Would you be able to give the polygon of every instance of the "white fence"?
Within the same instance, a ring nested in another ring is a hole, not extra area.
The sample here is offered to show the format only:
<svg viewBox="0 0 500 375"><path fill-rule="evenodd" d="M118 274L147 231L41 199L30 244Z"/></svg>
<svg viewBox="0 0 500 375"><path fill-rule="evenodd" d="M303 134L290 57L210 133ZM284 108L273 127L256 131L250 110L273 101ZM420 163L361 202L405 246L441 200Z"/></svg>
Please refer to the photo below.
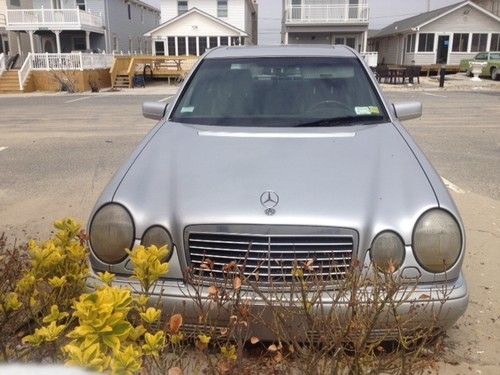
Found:
<svg viewBox="0 0 500 375"><path fill-rule="evenodd" d="M103 27L103 22L102 17L99 15L77 9L45 9L11 9L7 10L7 19L6 24L10 27L24 27L29 30L41 27L61 26L68 27L73 26L80 27L83 25L97 27Z"/></svg>
<svg viewBox="0 0 500 375"><path fill-rule="evenodd" d="M77 53L52 54L46 53L34 53L29 55L32 62L32 70L73 70L96 69L105 69L111 67L113 60L113 55L103 54L82 53Z"/></svg>
<svg viewBox="0 0 500 375"><path fill-rule="evenodd" d="M63 54L51 53L29 53L23 65L18 73L19 77L20 87L22 91L31 70L44 70L48 71L57 70L64 70L107 69L111 68L114 57L110 54L95 54L78 52L80 53L69 53Z"/></svg>
<svg viewBox="0 0 500 375"><path fill-rule="evenodd" d="M371 67L376 67L378 63L378 52L364 52L366 53L361 53L361 55L367 64Z"/></svg>
<svg viewBox="0 0 500 375"><path fill-rule="evenodd" d="M1 53L0 56L0 77L6 69L6 59L7 59L5 54L3 53Z"/></svg>
<svg viewBox="0 0 500 375"><path fill-rule="evenodd" d="M329 4L319 5L288 5L286 12L286 21L292 23L346 23L369 22L369 9L368 5L355 5L343 4L333 5Z"/></svg>

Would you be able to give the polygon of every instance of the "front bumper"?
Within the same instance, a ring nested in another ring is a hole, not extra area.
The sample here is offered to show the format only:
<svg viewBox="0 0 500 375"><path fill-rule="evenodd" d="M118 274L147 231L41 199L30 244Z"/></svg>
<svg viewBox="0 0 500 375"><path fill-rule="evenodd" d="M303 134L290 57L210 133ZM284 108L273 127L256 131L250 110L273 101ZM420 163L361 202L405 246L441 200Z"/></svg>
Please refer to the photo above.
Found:
<svg viewBox="0 0 500 375"><path fill-rule="evenodd" d="M461 273L458 279L445 283L429 283L410 286L406 291L398 293L393 300L398 300L397 313L400 317L412 316L404 326L402 330L423 329L447 330L464 314L468 304L468 289L464 278ZM183 317L183 330L188 333L204 333L208 329L218 328L223 329L228 326L232 313L225 309L218 309L210 308L210 298L207 287L202 287L195 289L181 281L163 280L158 282L150 293L150 303L154 306L161 306L166 317L179 312ZM305 319L304 309L297 304L297 300L288 293L272 295L280 302L271 307L259 294L249 290L242 290L241 295L242 300L250 301L252 315L259 317L258 321L249 325L248 337L256 336L265 341L272 341L276 339L275 331L271 327L276 318L277 314L288 314L286 325L295 330L304 323ZM323 317L325 313L335 307L336 317L346 317L353 313L349 306L349 298L335 299L335 291L322 293L320 308ZM372 338L384 338L389 339L397 337L398 332L394 328L394 316L387 307L370 334ZM118 287L129 287L136 295L140 288L139 282L130 278L117 277L112 285ZM102 283L94 275L88 279L88 286L91 290ZM200 304L204 305L204 312L208 314L208 323L200 324Z"/></svg>

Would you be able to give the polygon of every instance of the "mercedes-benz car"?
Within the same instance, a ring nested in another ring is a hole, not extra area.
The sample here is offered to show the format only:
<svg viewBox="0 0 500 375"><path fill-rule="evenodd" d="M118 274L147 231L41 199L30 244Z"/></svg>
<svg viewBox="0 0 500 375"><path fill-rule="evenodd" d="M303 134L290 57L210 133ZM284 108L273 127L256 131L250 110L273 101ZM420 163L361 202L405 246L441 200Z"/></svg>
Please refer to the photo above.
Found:
<svg viewBox="0 0 500 375"><path fill-rule="evenodd" d="M400 122L422 116L422 105L417 102L390 103L381 92L371 71L357 52L345 46L279 46L273 47L222 47L210 50L202 56L170 103L144 103L143 116L159 121L113 178L96 203L88 224L93 271L114 271L117 283L129 283L133 268L126 249L142 244L168 245L171 250L169 272L151 294L162 299L169 309L195 310L194 301L188 298L190 285L184 282L185 270L204 272L205 259L210 259L210 273L216 281L224 278L224 265L246 263L241 270L243 277L259 274L258 283L268 285L274 279L293 282L294 264L305 262L334 276L331 283L341 279L354 264L375 263L381 272L392 273L406 280L416 280L418 292L425 297L429 308L420 310L420 319L431 322L433 308L441 308L437 323L440 328L450 327L465 311L468 301L467 286L461 271L465 248L464 228L458 211L440 177ZM208 299L211 280L201 278L202 296ZM436 286L447 289L445 301ZM270 334L263 329L260 338ZM401 304L409 308L410 300Z"/></svg>

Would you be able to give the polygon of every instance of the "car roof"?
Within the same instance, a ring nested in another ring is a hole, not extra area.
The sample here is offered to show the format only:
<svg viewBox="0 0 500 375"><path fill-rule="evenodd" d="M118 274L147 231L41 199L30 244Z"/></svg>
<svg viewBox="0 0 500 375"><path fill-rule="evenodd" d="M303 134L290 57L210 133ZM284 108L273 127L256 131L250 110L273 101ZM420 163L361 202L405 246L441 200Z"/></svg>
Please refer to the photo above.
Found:
<svg viewBox="0 0 500 375"><path fill-rule="evenodd" d="M224 46L213 49L208 52L205 58L209 59L214 58L239 58L262 57L296 57L300 56L305 57L355 57L354 53L350 48L340 45L279 45L277 46Z"/></svg>

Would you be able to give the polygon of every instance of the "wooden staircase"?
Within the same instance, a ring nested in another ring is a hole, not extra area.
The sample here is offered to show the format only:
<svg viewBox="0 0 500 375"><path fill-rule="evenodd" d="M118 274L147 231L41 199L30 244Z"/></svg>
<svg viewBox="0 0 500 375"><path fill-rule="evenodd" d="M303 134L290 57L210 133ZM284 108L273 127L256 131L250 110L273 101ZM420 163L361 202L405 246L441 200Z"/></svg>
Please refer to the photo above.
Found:
<svg viewBox="0 0 500 375"><path fill-rule="evenodd" d="M113 88L127 88L131 87L131 83L129 75L125 73L126 74L117 74L113 82Z"/></svg>
<svg viewBox="0 0 500 375"><path fill-rule="evenodd" d="M0 77L0 93L19 93L23 91L20 88L19 81L18 70L11 70L9 71L5 71Z"/></svg>

